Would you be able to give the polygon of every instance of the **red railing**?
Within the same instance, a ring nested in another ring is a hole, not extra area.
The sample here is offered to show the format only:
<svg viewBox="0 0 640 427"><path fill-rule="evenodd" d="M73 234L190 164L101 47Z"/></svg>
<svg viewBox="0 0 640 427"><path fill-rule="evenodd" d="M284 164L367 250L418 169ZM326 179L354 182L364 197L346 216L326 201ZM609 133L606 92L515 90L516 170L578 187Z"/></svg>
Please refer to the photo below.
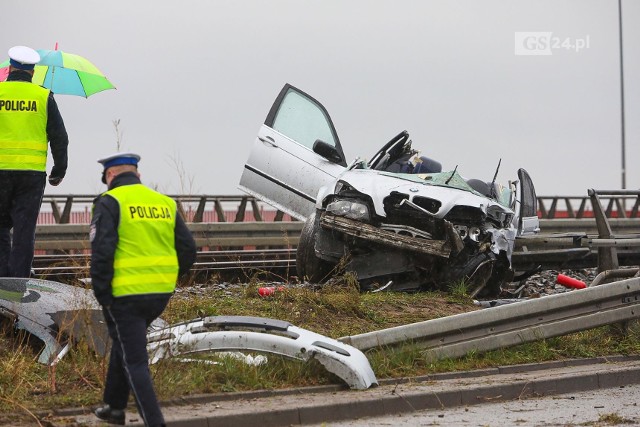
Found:
<svg viewBox="0 0 640 427"><path fill-rule="evenodd" d="M295 221L290 216L274 209L250 196L177 195L173 195L181 211L188 222L233 222L262 221ZM38 224L89 223L91 218L90 211L94 195L45 195ZM538 217L542 219L571 218L577 219L594 217L592 202L589 196L537 196ZM614 191L600 196L600 201L607 218L639 218L640 191Z"/></svg>
<svg viewBox="0 0 640 427"><path fill-rule="evenodd" d="M237 210L227 210L223 211L224 216L224 220L220 221L218 213L213 210L207 210L202 213L202 220L197 222L233 222L236 220ZM259 208L259 215L261 219L257 219L252 211L246 211L244 218L244 222L263 221L272 222L276 220L276 216L279 211L263 208ZM89 224L91 221L90 209L86 208L82 211L71 211L69 214L69 224ZM57 224L54 212L40 212L37 223L42 225ZM187 222L192 222L197 212L193 209L188 209L184 211ZM293 219L287 214L283 214L281 221L293 221Z"/></svg>

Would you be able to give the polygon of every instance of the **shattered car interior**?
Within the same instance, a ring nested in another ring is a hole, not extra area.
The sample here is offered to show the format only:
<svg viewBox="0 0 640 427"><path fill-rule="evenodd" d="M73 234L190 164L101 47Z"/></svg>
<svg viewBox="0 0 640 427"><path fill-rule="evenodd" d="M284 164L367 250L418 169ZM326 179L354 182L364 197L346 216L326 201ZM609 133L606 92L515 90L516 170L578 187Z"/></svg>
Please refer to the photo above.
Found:
<svg viewBox="0 0 640 427"><path fill-rule="evenodd" d="M368 160L359 158L347 165L340 142L328 112L317 100L287 83L280 92L260 130L244 169L238 188L305 222L298 246L296 259L298 276L313 282L323 282L336 273L351 272L356 274L362 290L387 288L391 290L445 290L452 284L464 282L473 296L491 296L499 293L501 285L514 278L511 260L516 237L539 232L535 190L532 180L524 169L517 170L517 178L505 185L496 182L499 168L493 171L493 181L465 178L455 169L443 172L441 162L420 155L414 148L408 132L402 130Z"/></svg>

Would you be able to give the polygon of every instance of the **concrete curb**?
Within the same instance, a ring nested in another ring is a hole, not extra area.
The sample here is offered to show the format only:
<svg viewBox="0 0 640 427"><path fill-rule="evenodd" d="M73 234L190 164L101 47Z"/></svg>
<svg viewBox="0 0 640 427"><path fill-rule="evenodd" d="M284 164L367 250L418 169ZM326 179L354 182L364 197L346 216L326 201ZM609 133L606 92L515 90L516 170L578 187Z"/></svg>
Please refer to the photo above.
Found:
<svg viewBox="0 0 640 427"><path fill-rule="evenodd" d="M194 396L188 398L163 402L163 412L170 427L204 427L215 426L252 427L257 425L271 427L315 424L411 412L428 409L441 410L449 408L537 396L544 396L617 387L640 383L640 357L615 356L608 358L580 359L534 364L509 366L465 372L436 374L422 377L383 380L379 387L363 391L348 390L339 386L314 387L283 390ZM84 409L75 408L47 417L55 426L74 425L99 425L95 417ZM141 420L133 408L128 414L127 426L142 426Z"/></svg>

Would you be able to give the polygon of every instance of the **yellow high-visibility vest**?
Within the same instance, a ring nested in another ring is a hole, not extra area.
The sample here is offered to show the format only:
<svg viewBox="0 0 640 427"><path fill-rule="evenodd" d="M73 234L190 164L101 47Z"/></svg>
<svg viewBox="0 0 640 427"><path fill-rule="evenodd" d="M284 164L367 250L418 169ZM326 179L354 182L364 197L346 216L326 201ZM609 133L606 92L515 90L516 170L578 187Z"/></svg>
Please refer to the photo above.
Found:
<svg viewBox="0 0 640 427"><path fill-rule="evenodd" d="M148 294L171 293L175 290L179 267L175 245L176 202L170 198L155 191L141 184L119 186L105 193L117 200L120 208L120 221L118 227L119 238L114 257L114 274L112 282L112 293L114 297Z"/></svg>
<svg viewBox="0 0 640 427"><path fill-rule="evenodd" d="M12 81L0 83L0 170L21 170L46 171L46 166L48 147L48 140L46 130L48 114L47 110L49 90L29 82Z"/></svg>

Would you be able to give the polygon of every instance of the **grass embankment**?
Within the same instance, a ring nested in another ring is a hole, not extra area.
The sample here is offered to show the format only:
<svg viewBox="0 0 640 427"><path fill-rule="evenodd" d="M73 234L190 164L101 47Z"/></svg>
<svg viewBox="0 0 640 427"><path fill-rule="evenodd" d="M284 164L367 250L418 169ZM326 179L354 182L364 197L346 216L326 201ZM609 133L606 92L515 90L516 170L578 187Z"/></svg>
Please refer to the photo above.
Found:
<svg viewBox="0 0 640 427"><path fill-rule="evenodd" d="M224 290L203 288L196 296L183 292L173 298L162 318L170 323L217 315L248 315L286 320L297 326L334 338L432 319L478 309L462 292L405 294L401 293L360 293L352 280L347 276L341 282L315 290L304 288L290 288L267 297L258 295L259 280L243 288ZM67 407L90 406L100 403L108 359L97 356L81 346L75 348L61 360L54 369L37 363L38 350L23 340L8 337L6 332L0 335L0 425L8 413L20 413L26 416L31 411ZM460 359L429 362L421 355L420 350L410 345L393 349L373 350L366 353L378 379L514 364L603 355L640 353L639 332L633 329L624 336L612 332L611 328L604 327L571 335L481 354L471 354ZM259 366L248 365L231 358L219 359L221 364L213 365L165 360L151 367L159 398L164 399L193 394L281 388L336 383L341 382L318 364L285 360L269 355L269 363Z"/></svg>

